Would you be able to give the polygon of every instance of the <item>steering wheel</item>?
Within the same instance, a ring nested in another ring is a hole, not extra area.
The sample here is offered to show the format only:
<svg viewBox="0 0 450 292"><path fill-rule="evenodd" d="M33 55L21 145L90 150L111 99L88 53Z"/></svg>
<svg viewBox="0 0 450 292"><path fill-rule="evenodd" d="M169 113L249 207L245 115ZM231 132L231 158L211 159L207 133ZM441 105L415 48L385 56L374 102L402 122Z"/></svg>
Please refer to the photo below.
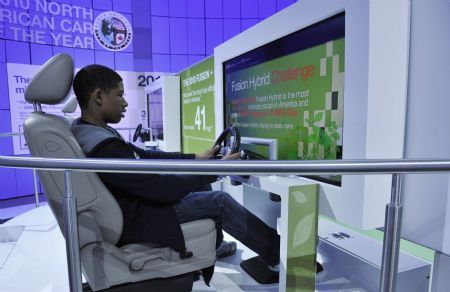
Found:
<svg viewBox="0 0 450 292"><path fill-rule="evenodd" d="M136 142L138 138L142 136L141 129L142 131L142 124L139 124L137 127L133 136L133 142Z"/></svg>
<svg viewBox="0 0 450 292"><path fill-rule="evenodd" d="M214 158L219 158L224 156L228 153L232 153L230 154L236 153L240 151L240 134L238 130L234 126L230 126L223 131L217 139L215 143L214 142L214 146L215 148L218 144L221 148L215 153Z"/></svg>

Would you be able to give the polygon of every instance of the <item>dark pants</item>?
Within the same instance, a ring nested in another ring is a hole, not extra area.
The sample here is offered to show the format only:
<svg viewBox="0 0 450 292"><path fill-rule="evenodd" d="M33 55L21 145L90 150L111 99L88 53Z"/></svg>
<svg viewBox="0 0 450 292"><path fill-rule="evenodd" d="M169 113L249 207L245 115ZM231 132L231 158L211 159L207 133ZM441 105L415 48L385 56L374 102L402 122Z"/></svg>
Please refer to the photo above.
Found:
<svg viewBox="0 0 450 292"><path fill-rule="evenodd" d="M206 191L202 192L189 193L184 199L173 207L180 223L183 223L195 220L209 218L215 221L217 227L225 231L255 252L264 260L269 264L274 265L279 263L279 247L280 239L276 231L250 212L236 201L227 193L219 191ZM222 242L221 231L218 234L218 243Z"/></svg>

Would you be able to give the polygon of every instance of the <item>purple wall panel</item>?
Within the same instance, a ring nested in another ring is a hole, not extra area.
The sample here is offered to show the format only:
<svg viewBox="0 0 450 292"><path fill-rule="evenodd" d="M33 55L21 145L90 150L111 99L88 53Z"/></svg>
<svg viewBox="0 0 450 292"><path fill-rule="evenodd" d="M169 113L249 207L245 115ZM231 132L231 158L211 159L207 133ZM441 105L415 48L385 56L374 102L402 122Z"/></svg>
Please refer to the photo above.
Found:
<svg viewBox="0 0 450 292"><path fill-rule="evenodd" d="M289 6L295 2L297 1L295 0L277 0L277 11L279 11Z"/></svg>
<svg viewBox="0 0 450 292"><path fill-rule="evenodd" d="M0 109L9 109L10 105L9 104L9 94L8 90L7 71L7 67L6 63L0 63ZM9 116L9 111L8 114Z"/></svg>
<svg viewBox="0 0 450 292"><path fill-rule="evenodd" d="M64 53L69 55L73 57L74 59L74 49L72 48L66 47L62 47L54 46L53 49L53 54L55 55L59 53Z"/></svg>
<svg viewBox="0 0 450 292"><path fill-rule="evenodd" d="M151 15L162 16L168 16L169 14L169 0L151 0Z"/></svg>
<svg viewBox="0 0 450 292"><path fill-rule="evenodd" d="M90 0L73 0L72 3L74 5L80 6L83 7L92 8L92 2L94 1Z"/></svg>
<svg viewBox="0 0 450 292"><path fill-rule="evenodd" d="M152 32L150 28L137 28L132 32L134 32L133 41L133 52L134 58L143 59L147 59L151 61L152 53Z"/></svg>
<svg viewBox="0 0 450 292"><path fill-rule="evenodd" d="M132 24L133 28L149 28L151 27L151 23L150 10L151 10L149 1L136 0L132 0L132 4L133 22ZM119 0L122 1L124 0Z"/></svg>
<svg viewBox="0 0 450 292"><path fill-rule="evenodd" d="M147 58L144 59L134 58L134 71L141 72L149 72L153 71L153 63L151 59Z"/></svg>
<svg viewBox="0 0 450 292"><path fill-rule="evenodd" d="M187 18L170 18L170 54L187 54Z"/></svg>
<svg viewBox="0 0 450 292"><path fill-rule="evenodd" d="M53 56L53 53L52 46L47 45L35 44L30 44L31 48L31 64L36 65L41 65L45 63L49 58Z"/></svg>
<svg viewBox="0 0 450 292"><path fill-rule="evenodd" d="M258 16L260 19L264 19L276 13L277 9L277 0L259 0L258 11Z"/></svg>
<svg viewBox="0 0 450 292"><path fill-rule="evenodd" d="M259 6L258 0L244 0L246 1L241 1L241 17L244 18L258 18L258 4Z"/></svg>
<svg viewBox="0 0 450 292"><path fill-rule="evenodd" d="M223 3L223 17L226 18L240 18L241 16L241 1L239 0L225 0Z"/></svg>
<svg viewBox="0 0 450 292"><path fill-rule="evenodd" d="M171 72L178 72L188 67L188 56L186 55L172 55L171 58Z"/></svg>
<svg viewBox="0 0 450 292"><path fill-rule="evenodd" d="M222 10L222 0L209 0L205 1L205 17L208 18L221 18L223 17Z"/></svg>
<svg viewBox="0 0 450 292"><path fill-rule="evenodd" d="M17 191L17 196L24 196L33 195L34 193L33 173L32 170L28 169L16 169L16 177L17 187L16 185Z"/></svg>
<svg viewBox="0 0 450 292"><path fill-rule="evenodd" d="M93 7L95 9L101 10L108 11L112 10L112 1L110 0L94 0L96 1L92 1Z"/></svg>
<svg viewBox="0 0 450 292"><path fill-rule="evenodd" d="M114 11L122 13L132 13L131 2L130 0L126 1L122 0L112 0L113 10ZM140 1L143 2L148 2L146 1Z"/></svg>
<svg viewBox="0 0 450 292"><path fill-rule="evenodd" d="M15 169L11 168L0 168L0 199L8 199L12 198L17 197L16 176ZM11 133L10 114L10 110L0 110L0 133ZM0 155L13 155L12 137L5 137L0 139ZM7 95L3 95L3 91L5 88L7 92L6 79L1 78L0 85L2 87L0 90L1 95L0 98L1 101L5 100L8 102ZM0 69L2 66L6 66L6 64L0 64ZM4 77L1 74L4 74L0 72L0 77ZM2 83L4 79L5 83ZM9 108L9 102L8 105Z"/></svg>
<svg viewBox="0 0 450 292"><path fill-rule="evenodd" d="M156 17L152 16L152 52L157 54L162 53L170 53L170 45L169 32L170 34L169 25L169 18L163 17Z"/></svg>
<svg viewBox="0 0 450 292"><path fill-rule="evenodd" d="M133 55L132 53L128 53L116 52L115 55L115 68L116 70L125 71L132 71L134 70L133 63Z"/></svg>
<svg viewBox="0 0 450 292"><path fill-rule="evenodd" d="M223 20L221 19L206 19L206 54L208 55L213 54L214 48L215 47L223 42Z"/></svg>
<svg viewBox="0 0 450 292"><path fill-rule="evenodd" d="M102 51L111 52L109 51L99 44L99 43L94 37L94 50L98 51Z"/></svg>
<svg viewBox="0 0 450 292"><path fill-rule="evenodd" d="M15 63L30 64L30 58L29 43L6 40L6 61L9 63Z"/></svg>
<svg viewBox="0 0 450 292"><path fill-rule="evenodd" d="M153 71L156 72L171 72L170 59L170 55L154 54L153 55Z"/></svg>
<svg viewBox="0 0 450 292"><path fill-rule="evenodd" d="M17 197L16 177L15 170L16 169L8 168L0 168L0 176L1 180L0 185L0 199L8 199Z"/></svg>
<svg viewBox="0 0 450 292"><path fill-rule="evenodd" d="M100 64L111 68L114 68L114 54L110 53L112 52L104 51L95 51L95 62L96 64Z"/></svg>
<svg viewBox="0 0 450 292"><path fill-rule="evenodd" d="M0 39L0 63L6 62L6 52L5 41Z"/></svg>
<svg viewBox="0 0 450 292"><path fill-rule="evenodd" d="M188 66L190 66L198 62L199 62L205 58L205 56L201 55L189 55L188 58Z"/></svg>
<svg viewBox="0 0 450 292"><path fill-rule="evenodd" d="M191 54L205 54L205 20L203 19L188 19L188 26L187 24L188 30L187 36L188 42L188 53Z"/></svg>
<svg viewBox="0 0 450 292"><path fill-rule="evenodd" d="M197 18L204 18L205 16L205 1L203 0L187 0L187 15L188 17Z"/></svg>
<svg viewBox="0 0 450 292"><path fill-rule="evenodd" d="M241 20L239 19L224 19L224 28L223 26L224 32L224 41L230 39L235 36L241 32Z"/></svg>
<svg viewBox="0 0 450 292"><path fill-rule="evenodd" d="M95 63L95 54L94 50L82 49L74 49L74 59L75 67L77 68L81 68L87 65Z"/></svg>
<svg viewBox="0 0 450 292"><path fill-rule="evenodd" d="M251 27L259 22L259 19L241 19L241 31L243 31Z"/></svg>
<svg viewBox="0 0 450 292"><path fill-rule="evenodd" d="M100 14L106 11L99 9L93 9L94 17L94 19ZM58 17L54 17L57 18L62 16L56 16Z"/></svg>
<svg viewBox="0 0 450 292"><path fill-rule="evenodd" d="M8 110L0 110L0 133L9 133L11 132L10 111ZM0 137L0 155L13 155L13 152L12 137Z"/></svg>
<svg viewBox="0 0 450 292"><path fill-rule="evenodd" d="M5 39L14 39L14 34L10 28L11 27L13 26L7 23L6 22L4 26L5 28L5 33L4 35Z"/></svg>
<svg viewBox="0 0 450 292"><path fill-rule="evenodd" d="M187 0L172 0L170 1L169 2L169 13L170 17L186 17L187 15Z"/></svg>

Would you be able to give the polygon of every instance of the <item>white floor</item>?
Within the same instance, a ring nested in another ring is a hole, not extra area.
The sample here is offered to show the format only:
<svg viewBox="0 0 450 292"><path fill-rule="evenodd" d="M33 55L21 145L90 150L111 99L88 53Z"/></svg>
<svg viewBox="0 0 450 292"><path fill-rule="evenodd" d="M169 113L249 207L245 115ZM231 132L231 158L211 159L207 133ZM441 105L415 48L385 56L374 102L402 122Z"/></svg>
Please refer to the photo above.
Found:
<svg viewBox="0 0 450 292"><path fill-rule="evenodd" d="M1 209L0 218L1 219L7 219L15 217L19 214L22 214L26 212L35 208L36 208L36 204L34 203L32 204L28 204L17 206ZM46 205L45 201L44 203L40 203L41 206Z"/></svg>
<svg viewBox="0 0 450 292"><path fill-rule="evenodd" d="M21 292L25 291L60 292L69 291L65 243L56 221L47 205L28 211L4 223L0 228L2 234L2 228L16 226L24 226L17 241L5 240L0 236L0 260L3 258L3 264L0 262L0 292ZM202 281L195 281L193 291L278 291L278 284L260 285L251 278L240 268L239 263L243 260L254 256L254 253L238 242L238 250L236 254L217 262L214 276L211 283L211 287L207 287ZM333 276L329 271L319 277L316 287L317 291L363 291L344 279ZM225 235L225 240L233 240L229 235Z"/></svg>

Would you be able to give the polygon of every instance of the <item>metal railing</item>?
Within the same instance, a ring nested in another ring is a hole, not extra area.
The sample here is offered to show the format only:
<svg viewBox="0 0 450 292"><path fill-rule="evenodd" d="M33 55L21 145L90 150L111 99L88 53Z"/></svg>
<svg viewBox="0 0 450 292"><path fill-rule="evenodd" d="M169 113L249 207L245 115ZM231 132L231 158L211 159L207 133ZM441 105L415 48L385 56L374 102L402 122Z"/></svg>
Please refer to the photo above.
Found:
<svg viewBox="0 0 450 292"><path fill-rule="evenodd" d="M93 159L71 159L0 156L0 167L29 168L48 170L65 171L65 178L66 194L63 200L64 222L70 286L71 291L82 291L81 278L81 268L79 254L78 231L76 208L76 199L72 194L71 175L72 171L142 173L171 174L177 173L188 174L214 174L229 175L233 174L248 175L298 174L303 175L336 174L393 174L391 193L391 201L386 206L383 247L383 252L379 291L394 291L396 280L398 264L402 208L401 203L401 184L402 174L411 173L423 173L450 172L450 160L351 160L329 161L243 161L173 160Z"/></svg>

